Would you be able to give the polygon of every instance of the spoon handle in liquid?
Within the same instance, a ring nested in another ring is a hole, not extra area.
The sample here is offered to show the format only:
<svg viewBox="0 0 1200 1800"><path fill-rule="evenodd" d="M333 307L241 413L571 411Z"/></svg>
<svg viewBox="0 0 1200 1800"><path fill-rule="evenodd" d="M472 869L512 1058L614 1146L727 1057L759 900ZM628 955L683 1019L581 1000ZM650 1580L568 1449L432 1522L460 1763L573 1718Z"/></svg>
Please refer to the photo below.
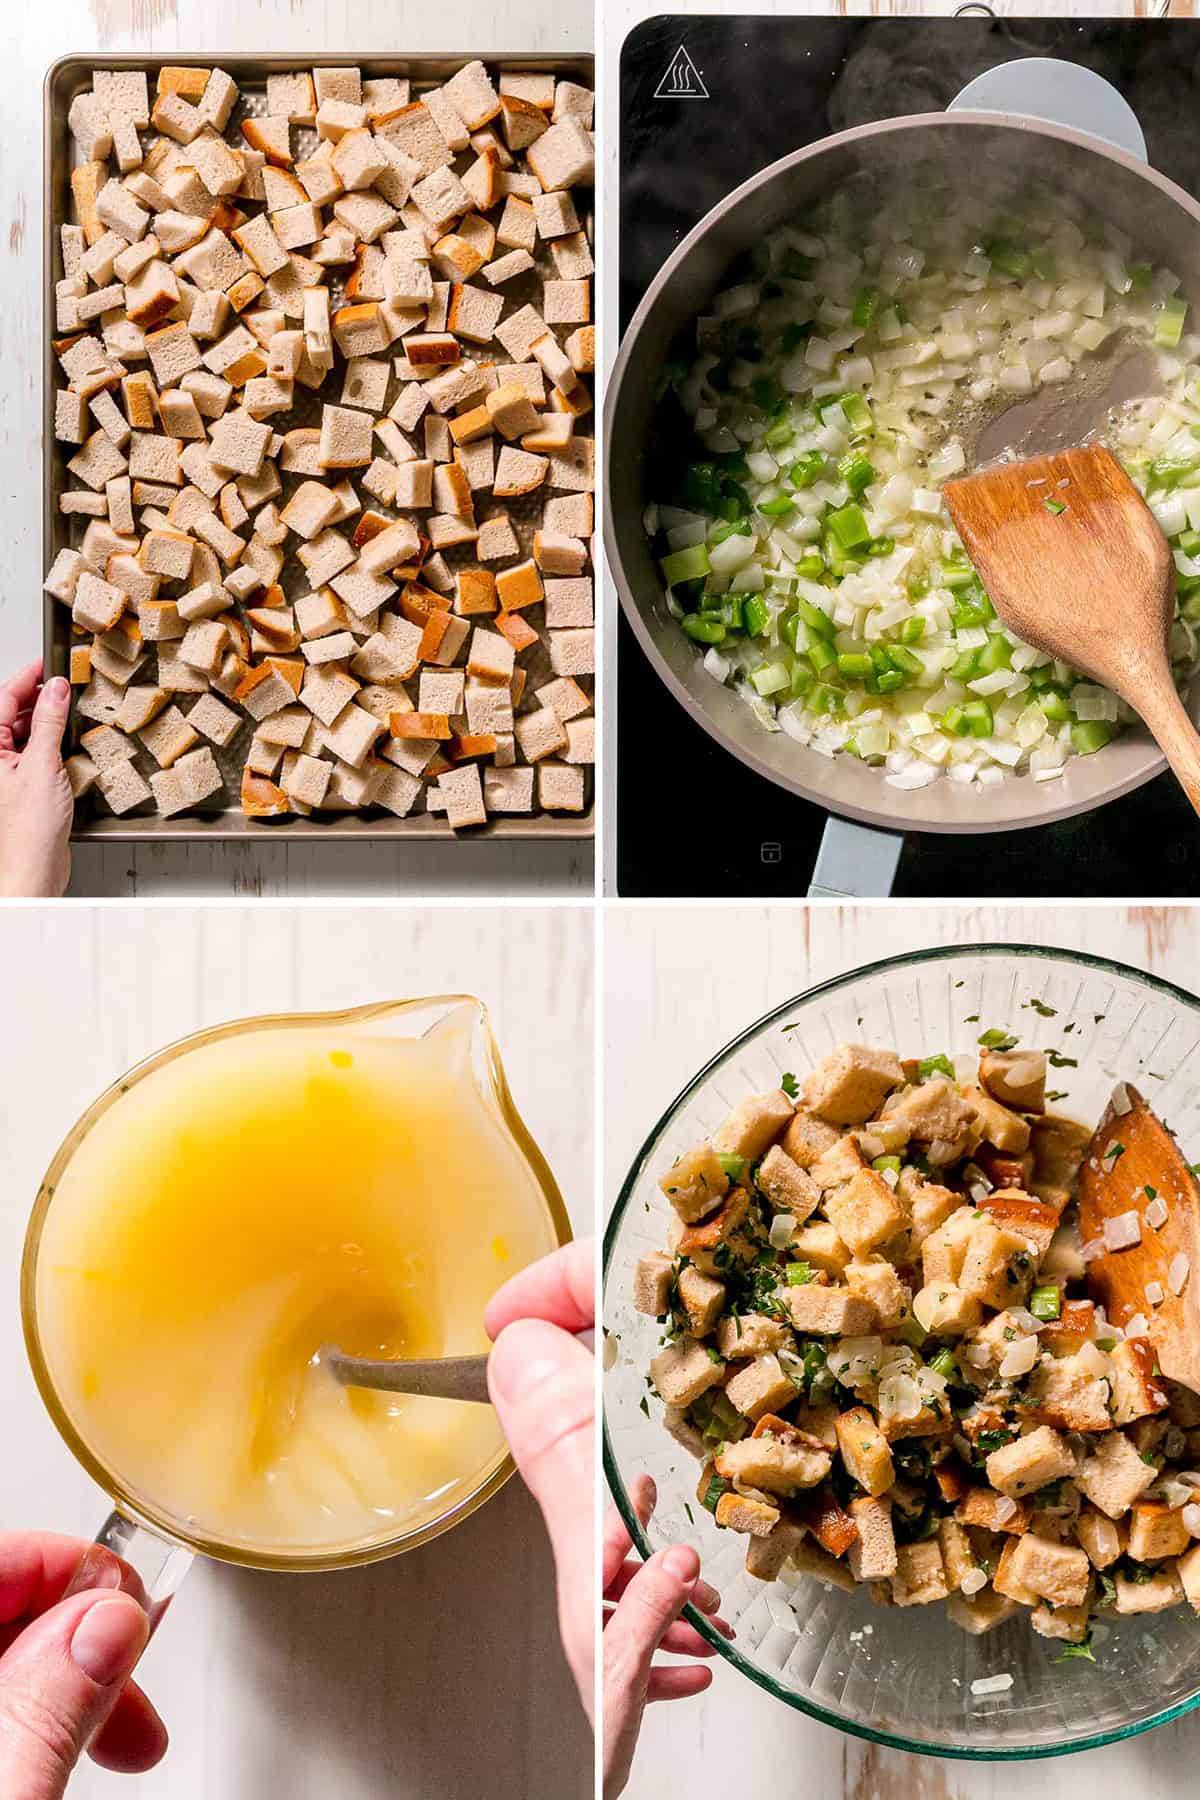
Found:
<svg viewBox="0 0 1200 1800"><path fill-rule="evenodd" d="M456 1400L486 1403L489 1398L487 1387L487 1355L427 1360L376 1360L353 1357L331 1346L321 1351L320 1357L341 1384L368 1387L393 1392Z"/></svg>

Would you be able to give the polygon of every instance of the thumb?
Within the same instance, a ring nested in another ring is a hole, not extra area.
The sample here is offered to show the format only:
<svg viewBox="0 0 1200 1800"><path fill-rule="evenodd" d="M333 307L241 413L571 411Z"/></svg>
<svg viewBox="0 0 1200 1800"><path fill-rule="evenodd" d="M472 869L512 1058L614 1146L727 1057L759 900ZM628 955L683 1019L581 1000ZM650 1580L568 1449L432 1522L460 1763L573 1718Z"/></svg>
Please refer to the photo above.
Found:
<svg viewBox="0 0 1200 1800"><path fill-rule="evenodd" d="M61 677L55 677L43 687L33 712L26 748L26 755L55 767L60 765L62 739L70 707L70 684Z"/></svg>
<svg viewBox="0 0 1200 1800"><path fill-rule="evenodd" d="M75 1764L109 1716L149 1637L149 1621L138 1603L126 1595L92 1591L64 1600L24 1630L0 1661L0 1766L5 1772L4 1791L9 1800L61 1800Z"/></svg>
<svg viewBox="0 0 1200 1800"><path fill-rule="evenodd" d="M489 1389L519 1472L542 1511L555 1559L561 1628L565 1649L589 1714L592 1707L594 1552L594 1472L595 1368L593 1356L569 1333L541 1319L521 1319L507 1326L497 1339L489 1361Z"/></svg>

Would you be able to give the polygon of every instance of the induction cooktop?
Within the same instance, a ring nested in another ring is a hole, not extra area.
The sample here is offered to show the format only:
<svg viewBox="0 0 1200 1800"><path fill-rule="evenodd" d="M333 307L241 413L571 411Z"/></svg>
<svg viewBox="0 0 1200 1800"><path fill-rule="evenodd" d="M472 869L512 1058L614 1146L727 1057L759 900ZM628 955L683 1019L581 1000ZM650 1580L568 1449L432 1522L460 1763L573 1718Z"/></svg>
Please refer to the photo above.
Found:
<svg viewBox="0 0 1200 1800"><path fill-rule="evenodd" d="M1094 69L1124 93L1144 129L1151 164L1192 192L1200 194L1200 26L1186 21L1080 19L869 19L666 15L637 26L624 43L620 65L620 330L671 251L716 202L758 170L805 144L851 126L913 112L942 110L973 77L1001 62L1028 56L1059 56ZM642 653L622 615L617 630L616 887L623 896L803 896L811 878L826 819L825 811L764 781L716 744L675 701ZM909 834L892 891L898 896L1191 896L1200 891L1200 828L1174 778L1167 775L1091 813L1035 829L982 836ZM652 743L645 742L646 719L654 720Z"/></svg>

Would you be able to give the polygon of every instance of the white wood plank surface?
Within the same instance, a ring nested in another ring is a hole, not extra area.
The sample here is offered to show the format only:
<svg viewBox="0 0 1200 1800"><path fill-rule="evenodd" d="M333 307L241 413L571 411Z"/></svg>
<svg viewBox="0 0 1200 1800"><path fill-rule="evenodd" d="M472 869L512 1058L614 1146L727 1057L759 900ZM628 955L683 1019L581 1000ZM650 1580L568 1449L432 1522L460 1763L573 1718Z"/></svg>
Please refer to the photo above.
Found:
<svg viewBox="0 0 1200 1800"><path fill-rule="evenodd" d="M604 1088L603 1193L614 1196L644 1137L676 1092L721 1045L774 1004L820 980L881 957L923 946L991 940L1026 942L1092 951L1162 974L1195 991L1200 960L1200 911L1188 908L858 907L649 907L631 904L605 907L603 1051ZM683 1795L739 1794L749 1800L776 1793L802 1793L806 1800L1026 1800L1077 1800L1080 1793L1172 1800L1194 1793L1200 1734L1198 1714L1117 1746L1035 1765L977 1765L909 1755L862 1744L777 1703L727 1665L716 1664L714 1686L697 1700L649 1709L627 1800L660 1800L668 1790Z"/></svg>
<svg viewBox="0 0 1200 1800"><path fill-rule="evenodd" d="M7 674L41 652L40 439L41 435L42 79L50 64L65 54L94 51L295 52L298 64L317 62L321 52L491 54L588 52L593 40L592 0L439 0L435 6L396 6L389 0L74 0L39 5L12 0L0 10L0 55L14 73L0 129L0 354L5 399L0 411L0 521L7 553L0 588L0 673ZM287 845L257 841L251 845L78 846L71 894L128 896L206 894L305 895L419 892L591 893L593 882L593 847L585 843L511 842Z"/></svg>
<svg viewBox="0 0 1200 1800"><path fill-rule="evenodd" d="M103 1495L74 1463L43 1411L26 1364L14 1296L26 1217L45 1167L69 1126L94 1096L147 1052L206 1024L263 1011L323 1009L446 991L472 991L488 1003L516 1103L556 1173L578 1233L592 1221L592 907L461 907L90 906L6 907L0 920L0 1266L7 1302L0 1312L5 1459L0 1477L0 1528L43 1527L91 1536L108 1509ZM457 1530L406 1556L342 1575L272 1576L204 1562L192 1570L143 1663L142 1677L173 1732L172 1751L159 1770L134 1783L84 1764L69 1788L77 1800L468 1800L583 1800L592 1794L590 1735L561 1660L550 1559L538 1511L517 1479Z"/></svg>

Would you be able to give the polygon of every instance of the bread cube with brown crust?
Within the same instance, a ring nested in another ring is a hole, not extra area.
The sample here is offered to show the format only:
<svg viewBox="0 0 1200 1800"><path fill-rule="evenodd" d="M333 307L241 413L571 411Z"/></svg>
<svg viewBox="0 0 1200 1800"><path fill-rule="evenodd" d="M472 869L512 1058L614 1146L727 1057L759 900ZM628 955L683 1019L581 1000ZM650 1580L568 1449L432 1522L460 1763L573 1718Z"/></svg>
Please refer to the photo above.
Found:
<svg viewBox="0 0 1200 1800"><path fill-rule="evenodd" d="M1123 1339L1117 1343L1109 1354L1112 1418L1119 1427L1167 1410L1169 1402L1164 1380L1155 1375L1156 1359L1150 1340L1144 1337Z"/></svg>
<svg viewBox="0 0 1200 1800"><path fill-rule="evenodd" d="M777 1289L777 1296L786 1309L797 1332L818 1335L863 1335L878 1326L878 1316L871 1300L847 1288L814 1282Z"/></svg>
<svg viewBox="0 0 1200 1800"><path fill-rule="evenodd" d="M1004 1051L985 1049L979 1059L980 1084L995 1101L1018 1112L1042 1114L1045 1105L1046 1053L1038 1050L1019 1050Z"/></svg>
<svg viewBox="0 0 1200 1800"><path fill-rule="evenodd" d="M1119 1569L1115 1573L1115 1612L1125 1616L1163 1611L1181 1602L1186 1596L1176 1564L1166 1564L1159 1568L1147 1580L1133 1580Z"/></svg>
<svg viewBox="0 0 1200 1800"><path fill-rule="evenodd" d="M890 1581L892 1600L896 1606L926 1605L947 1598L949 1591L945 1578L941 1549L936 1540L925 1540L897 1547L897 1568Z"/></svg>
<svg viewBox="0 0 1200 1800"><path fill-rule="evenodd" d="M650 1376L655 1389L668 1404L680 1407L690 1406L699 1396L723 1380L724 1364L710 1356L706 1346L687 1336L683 1336L663 1348L650 1363Z"/></svg>
<svg viewBox="0 0 1200 1800"><path fill-rule="evenodd" d="M693 1223L709 1215L721 1201L729 1189L729 1179L716 1152L710 1144L705 1143L681 1156L659 1180L659 1185L679 1217L686 1223Z"/></svg>
<svg viewBox="0 0 1200 1800"><path fill-rule="evenodd" d="M936 1280L924 1285L913 1298L913 1313L924 1331L940 1336L960 1336L979 1327L983 1310L979 1300L952 1283Z"/></svg>
<svg viewBox="0 0 1200 1800"><path fill-rule="evenodd" d="M1169 1507L1161 1502L1141 1501L1133 1506L1129 1522L1127 1552L1132 1559L1144 1563L1161 1561L1168 1557L1178 1556L1186 1551L1191 1540L1189 1531L1182 1519L1182 1509Z"/></svg>
<svg viewBox="0 0 1200 1800"><path fill-rule="evenodd" d="M809 1171L816 1186L824 1192L838 1187L851 1180L860 1171L866 1167L866 1162L857 1139L849 1134L840 1137L812 1162Z"/></svg>
<svg viewBox="0 0 1200 1800"><path fill-rule="evenodd" d="M777 1143L767 1151L758 1167L755 1178L758 1187L776 1210L788 1213L800 1223L808 1218L820 1202L820 1191L811 1178Z"/></svg>
<svg viewBox="0 0 1200 1800"><path fill-rule="evenodd" d="M788 1434L783 1436L757 1435L726 1446L716 1458L716 1470L724 1479L774 1495L787 1496L818 1486L830 1473L832 1458L828 1451L800 1441L800 1434Z"/></svg>
<svg viewBox="0 0 1200 1800"><path fill-rule="evenodd" d="M845 1279L851 1291L859 1294L873 1305L882 1329L896 1329L912 1312L912 1298L910 1290L902 1281L894 1265L884 1256L870 1256L862 1260L848 1263L845 1270Z"/></svg>
<svg viewBox="0 0 1200 1800"><path fill-rule="evenodd" d="M794 1233L789 1247L796 1259L807 1262L815 1268L838 1278L842 1277L852 1257L851 1251L841 1240L832 1224L821 1220L811 1221Z"/></svg>
<svg viewBox="0 0 1200 1800"><path fill-rule="evenodd" d="M1063 1438L1049 1426L1044 1425L988 1454L986 1465L988 1480L998 1491L1016 1500L1064 1476L1077 1476L1075 1456ZM1153 1480L1153 1471L1147 1472Z"/></svg>
<svg viewBox="0 0 1200 1800"><path fill-rule="evenodd" d="M1076 1607L1086 1604L1091 1579L1091 1565L1085 1551L1081 1548L1047 1540L1032 1531L1013 1540L1010 1551L1008 1569L1012 1582L1057 1607Z"/></svg>
<svg viewBox="0 0 1200 1800"><path fill-rule="evenodd" d="M781 1520L780 1509L766 1501L732 1492L721 1495L717 1503L715 1515L717 1525L759 1538L767 1538L774 1530Z"/></svg>
<svg viewBox="0 0 1200 1800"><path fill-rule="evenodd" d="M776 1089L745 1097L712 1136L713 1149L719 1154L742 1157L751 1162L762 1156L768 1147L781 1133L793 1114L793 1103L781 1090Z"/></svg>
<svg viewBox="0 0 1200 1800"><path fill-rule="evenodd" d="M1024 1411L1040 1422L1066 1431L1083 1432L1098 1432L1110 1430L1114 1423L1109 1411L1109 1381L1080 1364L1078 1356L1065 1356L1036 1364L1027 1381Z"/></svg>
<svg viewBox="0 0 1200 1800"><path fill-rule="evenodd" d="M981 1636L1007 1621L1018 1610L1017 1603L998 1593L990 1584L969 1597L957 1592L948 1597L947 1614L953 1622L972 1636Z"/></svg>
<svg viewBox="0 0 1200 1800"><path fill-rule="evenodd" d="M908 1089L887 1107L885 1115L890 1120L903 1122L908 1128L911 1138L930 1147L937 1146L937 1161L942 1164L956 1161L971 1144L975 1134L975 1114L973 1109L959 1094L954 1084L945 1079L937 1078Z"/></svg>
<svg viewBox="0 0 1200 1800"><path fill-rule="evenodd" d="M922 1267L926 1285L941 1283L957 1286L963 1267L970 1238L978 1221L978 1217L972 1208L960 1206L951 1212L945 1222L926 1237L922 1246Z"/></svg>
<svg viewBox="0 0 1200 1800"><path fill-rule="evenodd" d="M866 1406L857 1406L840 1415L836 1424L837 1440L843 1463L851 1476L871 1496L881 1495L893 1485L895 1473L891 1449L874 1416Z"/></svg>
<svg viewBox="0 0 1200 1800"><path fill-rule="evenodd" d="M1047 1113L1031 1121L1031 1145L1035 1158L1032 1191L1038 1195L1043 1186L1074 1191L1077 1175L1092 1135L1089 1128L1061 1115Z"/></svg>
<svg viewBox="0 0 1200 1800"><path fill-rule="evenodd" d="M1069 1607L1056 1607L1045 1604L1035 1607L1030 1616L1030 1624L1036 1634L1052 1640L1070 1643L1082 1643L1086 1637L1090 1622L1090 1606L1085 1602L1077 1606Z"/></svg>
<svg viewBox="0 0 1200 1800"><path fill-rule="evenodd" d="M903 1070L898 1058L892 1053L852 1044L837 1047L806 1080L803 1091L809 1110L831 1124L852 1125L865 1123L879 1108L887 1094L904 1082Z"/></svg>
<svg viewBox="0 0 1200 1800"><path fill-rule="evenodd" d="M702 1220L685 1226L679 1237L677 1249L705 1273L719 1276L732 1265L748 1263L754 1259L765 1239L760 1220L745 1188L733 1188L723 1197L720 1207Z"/></svg>
<svg viewBox="0 0 1200 1800"><path fill-rule="evenodd" d="M1017 1502L1015 1511L1009 1513L1004 1510L1005 1497L992 1488L974 1486L969 1488L956 1505L955 1518L965 1526L973 1526L992 1532L1020 1535L1030 1529L1033 1513L1031 1502Z"/></svg>
<svg viewBox="0 0 1200 1800"><path fill-rule="evenodd" d="M788 1124L781 1141L782 1147L801 1168L810 1172L821 1157L841 1140L838 1130L826 1121L818 1118L804 1107L798 1106Z"/></svg>
<svg viewBox="0 0 1200 1800"><path fill-rule="evenodd" d="M725 1388L726 1398L746 1417L756 1421L765 1414L777 1412L795 1398L796 1389L782 1368L776 1355L769 1354L757 1358L729 1379Z"/></svg>
<svg viewBox="0 0 1200 1800"><path fill-rule="evenodd" d="M857 1256L862 1256L895 1235L904 1223L904 1214L894 1191L877 1171L864 1168L845 1184L825 1196L824 1209L839 1236Z"/></svg>
<svg viewBox="0 0 1200 1800"><path fill-rule="evenodd" d="M774 1527L765 1537L751 1536L746 1551L745 1566L747 1574L761 1581L773 1581L801 1547L808 1528L798 1520L782 1516Z"/></svg>
<svg viewBox="0 0 1200 1800"><path fill-rule="evenodd" d="M967 1088L963 1099L973 1110L984 1141L1000 1150L1021 1154L1028 1148L1031 1134L1029 1123L1017 1112L1002 1104L981 1088Z"/></svg>
<svg viewBox="0 0 1200 1800"><path fill-rule="evenodd" d="M885 1498L861 1496L850 1501L849 1512L858 1532L858 1539L848 1547L848 1566L857 1582L862 1583L878 1580L886 1581L897 1572L898 1560L890 1504Z"/></svg>
<svg viewBox="0 0 1200 1800"><path fill-rule="evenodd" d="M724 1308L726 1290L723 1282L706 1275L692 1265L684 1265L677 1280L679 1301L687 1319L689 1332L696 1338L706 1337L713 1329Z"/></svg>
<svg viewBox="0 0 1200 1800"><path fill-rule="evenodd" d="M716 1333L717 1346L723 1356L730 1360L755 1358L789 1348L792 1340L788 1327L780 1320L764 1314L749 1313L725 1316L719 1320Z"/></svg>
<svg viewBox="0 0 1200 1800"><path fill-rule="evenodd" d="M1122 1552L1122 1536L1113 1520L1090 1504L1084 1504L1075 1523L1075 1534L1095 1568L1102 1570L1111 1566Z"/></svg>
<svg viewBox="0 0 1200 1800"><path fill-rule="evenodd" d="M966 1240L962 1265L956 1284L964 1292L995 1308L1001 1308L1022 1302L1029 1292L1035 1271L1033 1254L1028 1240L1012 1232L1000 1229L986 1216L980 1216L973 1222Z"/></svg>

